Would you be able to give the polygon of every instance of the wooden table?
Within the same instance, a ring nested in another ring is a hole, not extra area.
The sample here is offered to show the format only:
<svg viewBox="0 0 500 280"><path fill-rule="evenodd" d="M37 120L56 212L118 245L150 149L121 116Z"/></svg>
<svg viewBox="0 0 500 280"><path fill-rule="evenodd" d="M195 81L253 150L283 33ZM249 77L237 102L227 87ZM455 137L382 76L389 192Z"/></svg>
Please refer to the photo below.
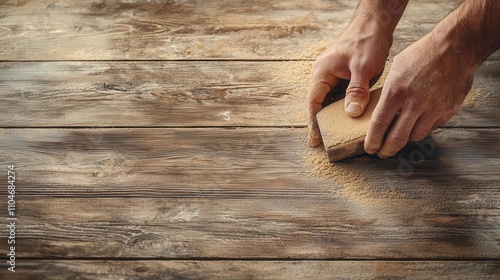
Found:
<svg viewBox="0 0 500 280"><path fill-rule="evenodd" d="M10 265L2 260L0 279L294 279L439 278L499 279L500 271L500 83L500 53L493 54L478 70L471 99L452 120L426 140L427 146L411 145L391 160L362 156L329 166L322 151L306 148L305 93L314 58L345 28L356 6L356 1L293 0L243 1L114 1L21 1L0 1L0 159L2 172L0 250L4 261L9 250L7 220L8 165L15 165L15 240L15 274L7 270ZM398 27L389 59L433 28L459 1L412 0Z"/></svg>

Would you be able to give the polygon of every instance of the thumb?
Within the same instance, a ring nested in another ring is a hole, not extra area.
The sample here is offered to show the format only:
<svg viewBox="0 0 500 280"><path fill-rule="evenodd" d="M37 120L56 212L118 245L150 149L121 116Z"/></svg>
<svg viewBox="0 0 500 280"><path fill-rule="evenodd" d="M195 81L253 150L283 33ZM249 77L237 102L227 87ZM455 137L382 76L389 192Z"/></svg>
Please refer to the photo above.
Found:
<svg viewBox="0 0 500 280"><path fill-rule="evenodd" d="M369 84L370 80L370 76L365 73L360 71L356 72L351 72L351 79L349 85L346 90L345 105L345 111L349 116L353 117L357 117L361 115L364 111L368 102L370 97Z"/></svg>

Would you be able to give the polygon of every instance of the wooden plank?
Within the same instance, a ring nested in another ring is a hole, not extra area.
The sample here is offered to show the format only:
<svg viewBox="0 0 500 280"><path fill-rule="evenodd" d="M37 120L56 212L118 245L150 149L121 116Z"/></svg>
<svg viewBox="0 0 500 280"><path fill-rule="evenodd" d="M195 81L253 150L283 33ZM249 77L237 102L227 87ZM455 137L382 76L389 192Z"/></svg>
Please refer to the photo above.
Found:
<svg viewBox="0 0 500 280"><path fill-rule="evenodd" d="M346 27L355 9L356 1L297 1L283 0L261 1L190 1L186 0L166 1L73 1L56 2L49 0L33 1L3 1L0 5L0 60L62 60L183 59L291 59L317 58L318 51L331 43ZM428 32L461 1L457 0L443 1L425 0L411 2L396 31L391 57Z"/></svg>
<svg viewBox="0 0 500 280"><path fill-rule="evenodd" d="M18 234L19 246L16 253L19 257L60 258L316 258L462 258L500 258L500 177L498 173L500 162L499 129L447 129L435 132L422 146L407 147L398 158L383 161L372 157L359 157L334 165L328 165L324 152L305 148L302 129L251 128L247 129L7 129L2 130L0 154L2 165L16 164ZM7 236L7 228L0 228L0 236Z"/></svg>
<svg viewBox="0 0 500 280"><path fill-rule="evenodd" d="M126 189L141 186L141 195L148 193L154 196L183 197L191 193L196 196L204 194L198 190L210 191L204 195L240 195L240 193L225 193L231 189L245 190L246 195L253 193L262 195L267 190L273 198L282 188L299 191L293 195L305 195L313 190L309 185L316 184L315 178L304 177L310 170L306 169L323 163L311 164L311 160L323 159L323 151L305 148L303 129L250 128L246 129L202 129L4 129L1 136L3 161L15 163L26 175L21 177L27 195L81 195L87 193L91 195L126 195ZM401 154L408 161L412 151L421 149L427 163L421 167L415 166L412 175L417 177L430 176L433 169L438 168L432 178L440 182L428 182L422 187L417 179L415 186L399 187L401 190L448 186L452 189L456 182L460 186L469 181L485 186L495 185L500 178L496 171L499 156L498 129L475 130L447 129L436 133L428 140L439 148L429 154L424 148L408 146ZM384 161L364 156L358 166L360 172L367 172L374 181L381 180L383 189L389 185L409 184L406 167L399 158ZM70 185L75 192L59 193L63 190L67 191ZM281 188L267 188L270 183ZM334 166L349 168L348 164ZM172 186L177 188L165 188L166 184ZM252 187L248 189L248 183L253 183ZM84 189L74 189L79 185Z"/></svg>
<svg viewBox="0 0 500 280"><path fill-rule="evenodd" d="M423 203L421 199L376 199L364 204L359 201L369 199L318 196L314 197L276 198L263 199L247 198L242 193L241 198L115 198L33 198L21 194L17 196L16 256L20 258L175 258L221 258L252 259L256 258L289 259L451 259L500 259L500 210L498 206L498 194L492 198L482 196L489 191L477 191L479 198L475 205L469 207L462 202L464 198L451 195L437 195L440 200L452 199L442 205L435 202ZM1 227L1 236L5 237L7 233L6 227ZM493 201L496 205L488 205L480 199ZM473 200L476 194L470 194L468 200Z"/></svg>
<svg viewBox="0 0 500 280"><path fill-rule="evenodd" d="M0 87L2 107L0 125L6 127L85 126L188 126L283 125L305 123L304 115L290 113L303 107L306 83L293 84L286 81L277 81L275 71L286 68L286 63L258 62L77 62L73 63L2 63L0 67ZM303 70L310 71L312 62L300 63Z"/></svg>
<svg viewBox="0 0 500 280"><path fill-rule="evenodd" d="M421 148L410 145L399 154L403 157L384 161L375 157L363 156L332 165L325 164L326 157L321 150L307 148L305 142L305 129L255 128L241 129L202 128L198 129L4 129L0 131L2 162L16 164L24 175L20 177L23 195L50 196L93 196L214 197L266 196L270 197L307 196L329 193L318 184L329 175L340 175L327 183L334 188L350 182L338 170L365 176L376 192L391 187L413 197L416 191L447 188L454 193L468 194L472 190L496 187L500 179L498 172L500 145L498 141L499 129L447 129L435 132L432 137L426 140ZM425 165L419 161L422 154ZM405 161L414 161L411 167ZM317 173L322 176L308 176ZM430 144L438 147L433 150Z"/></svg>
<svg viewBox="0 0 500 280"><path fill-rule="evenodd" d="M32 279L43 276L47 279L95 279L102 278L104 274L107 279L267 279L282 280L297 279L393 279L397 278L440 279L497 279L500 272L500 265L498 261L483 261L471 262L449 261L306 261L150 261L51 261L23 261L19 265L18 271L7 276L0 275L0 279ZM6 264L1 264L0 269L4 269Z"/></svg>
<svg viewBox="0 0 500 280"><path fill-rule="evenodd" d="M0 102L3 106L0 112L0 127L103 127L138 126L145 127L214 126L306 126L305 95L313 62L230 62L226 61L194 62L181 61L173 62L157 62L70 62L0 63ZM498 93L500 77L500 60L487 60L479 70L474 87L475 102L471 102L454 118L446 125L457 127L498 127L500 123L500 97Z"/></svg>

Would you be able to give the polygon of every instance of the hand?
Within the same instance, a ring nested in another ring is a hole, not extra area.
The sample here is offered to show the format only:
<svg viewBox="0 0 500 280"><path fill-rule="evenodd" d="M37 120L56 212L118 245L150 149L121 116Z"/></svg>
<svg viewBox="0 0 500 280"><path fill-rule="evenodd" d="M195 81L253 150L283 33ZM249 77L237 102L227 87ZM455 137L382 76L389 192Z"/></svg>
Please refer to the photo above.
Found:
<svg viewBox="0 0 500 280"><path fill-rule="evenodd" d="M456 42L449 42L444 35L433 32L424 37L394 57L393 63L385 82L380 100L372 116L364 146L366 151L371 154L376 153L383 159L394 155L409 141L419 141L424 139L432 129L439 127L450 119L459 109L471 87L475 71L478 65L464 52L458 53L454 47Z"/></svg>
<svg viewBox="0 0 500 280"><path fill-rule="evenodd" d="M353 20L349 27L341 34L334 44L321 55L316 61L313 72L313 76L308 89L308 98L309 139L308 143L310 147L317 147L321 142L321 137L316 118L316 114L322 109L322 103L329 92L338 84L340 79L347 80L351 80L346 91L345 106L346 113L353 117L361 115L366 107L369 97L369 83L371 79L381 73L384 68L385 64L392 41L392 31L388 36L387 34Z"/></svg>

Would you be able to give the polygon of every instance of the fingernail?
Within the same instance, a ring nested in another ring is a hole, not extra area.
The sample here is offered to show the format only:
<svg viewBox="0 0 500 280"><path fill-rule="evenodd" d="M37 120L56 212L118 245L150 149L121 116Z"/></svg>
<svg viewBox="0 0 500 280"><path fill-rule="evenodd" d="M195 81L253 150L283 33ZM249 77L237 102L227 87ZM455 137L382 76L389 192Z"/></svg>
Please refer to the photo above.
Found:
<svg viewBox="0 0 500 280"><path fill-rule="evenodd" d="M377 151L377 149L369 149L365 151L369 154L375 154Z"/></svg>
<svg viewBox="0 0 500 280"><path fill-rule="evenodd" d="M360 104L356 102L349 102L346 107L346 112L352 114L360 114L362 110L362 108Z"/></svg>

